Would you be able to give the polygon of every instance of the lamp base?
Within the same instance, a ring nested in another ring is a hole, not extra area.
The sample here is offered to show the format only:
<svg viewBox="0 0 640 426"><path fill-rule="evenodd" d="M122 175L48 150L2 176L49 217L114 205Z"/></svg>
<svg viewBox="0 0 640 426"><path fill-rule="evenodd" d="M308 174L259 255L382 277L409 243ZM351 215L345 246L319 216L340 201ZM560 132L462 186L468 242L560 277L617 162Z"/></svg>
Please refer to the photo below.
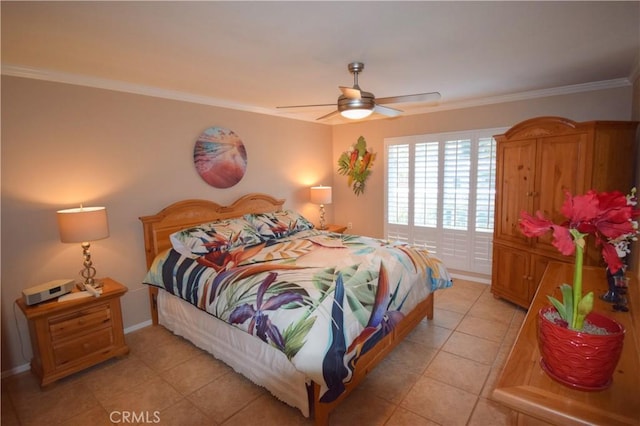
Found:
<svg viewBox="0 0 640 426"><path fill-rule="evenodd" d="M320 204L320 225L319 229L321 230L325 230L327 229L325 221L325 213L324 204Z"/></svg>
<svg viewBox="0 0 640 426"><path fill-rule="evenodd" d="M91 254L89 250L90 246L90 242L84 242L81 244L82 250L83 248L84 269L80 271L80 275L85 279L81 285L83 290L86 285L98 288L102 287L102 283L98 280L98 281L95 280L96 270L92 265Z"/></svg>

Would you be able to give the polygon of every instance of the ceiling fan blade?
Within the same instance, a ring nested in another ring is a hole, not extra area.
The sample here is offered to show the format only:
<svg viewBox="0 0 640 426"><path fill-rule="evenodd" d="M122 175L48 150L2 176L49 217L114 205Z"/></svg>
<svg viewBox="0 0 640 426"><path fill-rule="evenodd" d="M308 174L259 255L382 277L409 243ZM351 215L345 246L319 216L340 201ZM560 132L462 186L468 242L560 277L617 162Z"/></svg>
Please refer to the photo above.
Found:
<svg viewBox="0 0 640 426"><path fill-rule="evenodd" d="M350 99L361 99L361 90L357 88L353 87L338 86L344 95L345 96Z"/></svg>
<svg viewBox="0 0 640 426"><path fill-rule="evenodd" d="M326 119L334 116L340 113L337 110L322 116L316 119L316 121Z"/></svg>
<svg viewBox="0 0 640 426"><path fill-rule="evenodd" d="M436 102L440 100L441 96L440 92L431 92L427 93L408 95L379 98L376 99L376 103L381 104L395 103L424 102Z"/></svg>
<svg viewBox="0 0 640 426"><path fill-rule="evenodd" d="M398 116L398 115L402 114L403 111L397 109L379 105L375 104L373 111L377 113L392 117Z"/></svg>
<svg viewBox="0 0 640 426"><path fill-rule="evenodd" d="M329 104L317 104L297 105L281 106L277 106L275 107L279 109L290 108L295 108L312 107L316 107L335 106L336 104L337 103L333 103Z"/></svg>

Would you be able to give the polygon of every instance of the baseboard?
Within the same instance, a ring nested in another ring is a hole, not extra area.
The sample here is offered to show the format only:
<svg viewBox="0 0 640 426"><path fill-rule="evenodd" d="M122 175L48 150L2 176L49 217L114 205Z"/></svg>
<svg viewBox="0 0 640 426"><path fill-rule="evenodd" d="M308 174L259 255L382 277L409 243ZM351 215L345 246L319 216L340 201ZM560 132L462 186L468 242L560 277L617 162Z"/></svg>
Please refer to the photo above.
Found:
<svg viewBox="0 0 640 426"><path fill-rule="evenodd" d="M456 278L471 281L489 285L491 284L491 280L490 277L485 277L477 275L467 275L463 273L465 272L458 272L450 271L450 273L451 277L455 279Z"/></svg>
<svg viewBox="0 0 640 426"><path fill-rule="evenodd" d="M25 363L25 364L18 366L8 370L3 371L0 376L2 379L30 370L30 365L29 363Z"/></svg>
<svg viewBox="0 0 640 426"><path fill-rule="evenodd" d="M131 326L124 329L124 333L127 334L152 325L152 320L148 320Z"/></svg>

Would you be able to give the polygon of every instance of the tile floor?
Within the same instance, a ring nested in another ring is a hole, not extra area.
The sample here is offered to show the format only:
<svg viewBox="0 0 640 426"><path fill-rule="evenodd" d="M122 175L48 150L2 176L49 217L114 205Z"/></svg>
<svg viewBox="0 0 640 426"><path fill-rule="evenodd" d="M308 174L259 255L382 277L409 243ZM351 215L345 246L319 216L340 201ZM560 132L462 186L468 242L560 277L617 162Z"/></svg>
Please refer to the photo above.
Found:
<svg viewBox="0 0 640 426"><path fill-rule="evenodd" d="M30 371L2 379L1 425L5 426L18 425L110 425L112 420L121 424L200 425L312 425L299 411L278 401L263 389L254 385L217 360L161 327L148 327L125 335L131 351L127 357L110 361L64 379L41 391ZM494 426L512 424L512 411L490 400L491 391L525 315L525 311L507 302L494 299L487 285L456 279L453 288L436 292L434 320L424 321L367 377L361 386L331 414L330 425L413 425L469 425ZM135 412L138 418L124 418L122 412Z"/></svg>

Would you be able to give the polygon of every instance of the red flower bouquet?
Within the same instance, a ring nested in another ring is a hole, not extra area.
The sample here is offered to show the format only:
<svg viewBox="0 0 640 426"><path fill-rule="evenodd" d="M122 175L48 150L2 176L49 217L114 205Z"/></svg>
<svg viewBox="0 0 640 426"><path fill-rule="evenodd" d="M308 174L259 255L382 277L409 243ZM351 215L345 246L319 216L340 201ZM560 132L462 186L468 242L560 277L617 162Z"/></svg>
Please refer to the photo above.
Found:
<svg viewBox="0 0 640 426"><path fill-rule="evenodd" d="M564 255L575 255L575 266L573 287L566 284L562 284L563 303L552 297L548 298L571 329L578 330L582 329L585 317L593 308L593 291L582 297L582 272L585 237L592 234L596 240L596 246L602 248L602 256L612 274L622 268L621 254L629 252L629 242L637 239L638 223L634 219L640 215L640 210L634 209L636 202L634 187L629 197L618 191L599 193L590 189L586 194L574 196L565 190L565 201L560 211L568 220L561 224L555 224L549 220L539 211L533 216L526 212L521 212L520 229L527 237L537 237L551 230L553 234L553 245Z"/></svg>

